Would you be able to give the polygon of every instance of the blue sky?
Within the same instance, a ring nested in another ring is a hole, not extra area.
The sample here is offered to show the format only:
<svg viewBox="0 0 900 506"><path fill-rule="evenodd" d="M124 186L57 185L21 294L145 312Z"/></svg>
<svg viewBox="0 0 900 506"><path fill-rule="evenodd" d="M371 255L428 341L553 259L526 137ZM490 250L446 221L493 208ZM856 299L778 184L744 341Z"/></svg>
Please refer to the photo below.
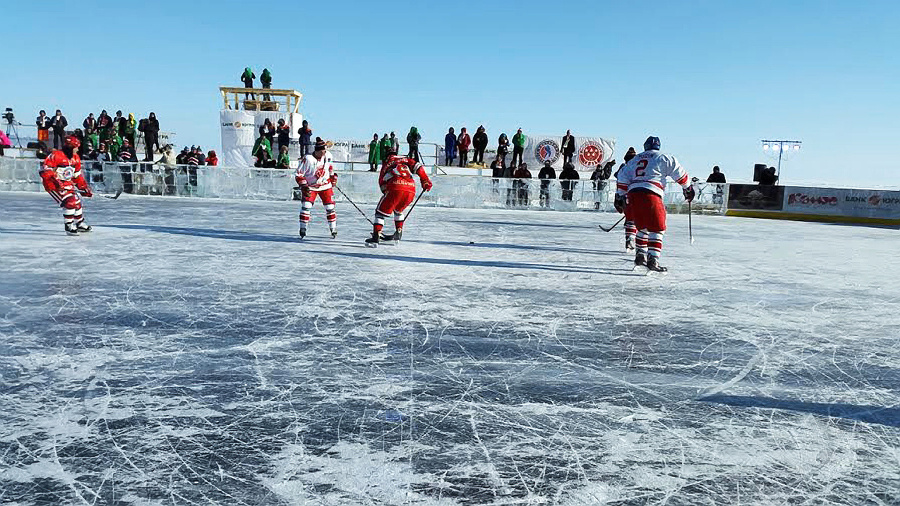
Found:
<svg viewBox="0 0 900 506"><path fill-rule="evenodd" d="M900 165L892 149L900 136L900 31L894 25L900 14L900 2L876 1L541 2L526 0L511 2L273 2L189 1L119 2L10 0L4 4L4 78L0 80L0 107L14 107L20 120L31 121L39 109L63 109L71 124L100 109L130 111L140 118L155 110L164 130L176 131L178 143L218 148L219 85L240 86L238 76L245 66L273 71L274 87L294 88L305 94L301 109L317 134L327 138L370 138L373 132L395 131L403 136L415 124L428 141L441 141L449 126L486 127L493 144L501 131L562 135L569 127L575 134L616 138L618 159L630 144L639 147L648 134L655 134L692 174L704 177L718 164L732 181L749 180L754 162L776 164L761 150L760 138L801 139L804 149L782 164L783 182L900 188Z"/></svg>

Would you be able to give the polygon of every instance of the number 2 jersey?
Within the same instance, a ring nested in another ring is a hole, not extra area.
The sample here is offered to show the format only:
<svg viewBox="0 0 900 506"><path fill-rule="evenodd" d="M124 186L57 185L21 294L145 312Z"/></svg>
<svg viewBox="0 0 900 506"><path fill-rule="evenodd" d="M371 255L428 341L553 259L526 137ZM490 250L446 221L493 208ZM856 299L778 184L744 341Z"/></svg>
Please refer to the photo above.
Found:
<svg viewBox="0 0 900 506"><path fill-rule="evenodd" d="M673 155L661 153L657 150L649 150L641 153L630 160L619 172L617 179L617 193L622 195L639 188L648 190L664 197L667 176L683 187L689 185L689 176Z"/></svg>
<svg viewBox="0 0 900 506"><path fill-rule="evenodd" d="M389 157L384 163L381 169L378 182L383 193L389 190L394 191L410 191L415 193L416 189L416 185L412 175L416 173L425 187L425 183L430 181L427 175L424 165L411 158L398 156L394 155Z"/></svg>

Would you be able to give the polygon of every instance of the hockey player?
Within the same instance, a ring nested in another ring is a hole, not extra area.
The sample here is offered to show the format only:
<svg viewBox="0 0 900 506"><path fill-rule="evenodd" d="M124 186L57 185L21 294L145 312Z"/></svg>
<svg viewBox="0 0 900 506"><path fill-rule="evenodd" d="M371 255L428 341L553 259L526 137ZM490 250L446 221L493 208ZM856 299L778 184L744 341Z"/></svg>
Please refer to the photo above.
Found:
<svg viewBox="0 0 900 506"><path fill-rule="evenodd" d="M80 145L78 138L73 135L68 135L64 140L64 147L60 150L54 150L43 162L40 174L44 188L59 204L63 210L64 224L64 230L69 235L89 232L93 229L84 222L81 196L92 197L92 192L82 174L81 160L77 152Z"/></svg>
<svg viewBox="0 0 900 506"><path fill-rule="evenodd" d="M319 196L325 208L328 223L332 238L337 237L335 204L333 193L333 187L337 182L337 176L334 170L332 154L326 150L326 144L321 138L317 137L315 142L313 154L308 154L303 157L295 173L295 179L302 191L302 201L299 219L300 223L299 235L301 239L305 237L310 219L311 209L317 196Z"/></svg>
<svg viewBox="0 0 900 506"><path fill-rule="evenodd" d="M674 156L660 152L660 139L651 135L644 143L644 151L636 156L621 169L617 177L617 191L615 199L615 207L618 212L624 213L626 209L626 198L637 229L635 265L645 265L650 271L664 272L668 269L659 265L663 235L666 228L666 215L663 199L667 176L682 186L685 199L689 202L693 200L695 192L690 183L689 176Z"/></svg>
<svg viewBox="0 0 900 506"><path fill-rule="evenodd" d="M426 172L424 165L412 158L396 156L396 150L392 148L381 169L379 177L379 185L383 194L377 206L376 210L372 237L365 241L368 247L376 247L381 240L391 240L395 242L401 240L404 218L404 211L409 204L413 202L416 194L416 188L413 174L418 176L424 191L430 191L432 184ZM382 236L381 234L385 221L392 213L394 218L395 230L393 236Z"/></svg>

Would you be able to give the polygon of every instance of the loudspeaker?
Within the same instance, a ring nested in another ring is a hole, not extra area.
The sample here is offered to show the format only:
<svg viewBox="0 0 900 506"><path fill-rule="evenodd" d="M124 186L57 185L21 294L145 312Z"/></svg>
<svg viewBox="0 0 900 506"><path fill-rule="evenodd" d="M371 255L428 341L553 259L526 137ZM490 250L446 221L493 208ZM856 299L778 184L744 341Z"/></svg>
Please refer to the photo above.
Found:
<svg viewBox="0 0 900 506"><path fill-rule="evenodd" d="M754 166L753 177L753 182L759 182L762 171L764 171L769 167L765 164L755 164Z"/></svg>

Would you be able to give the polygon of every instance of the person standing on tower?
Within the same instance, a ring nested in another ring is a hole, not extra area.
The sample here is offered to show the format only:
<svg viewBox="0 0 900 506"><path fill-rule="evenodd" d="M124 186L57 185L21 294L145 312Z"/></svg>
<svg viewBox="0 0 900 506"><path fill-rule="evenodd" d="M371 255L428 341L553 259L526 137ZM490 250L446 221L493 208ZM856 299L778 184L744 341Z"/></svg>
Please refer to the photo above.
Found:
<svg viewBox="0 0 900 506"><path fill-rule="evenodd" d="M325 208L328 223L332 238L337 236L335 204L333 194L333 188L337 182L337 176L334 171L332 154L326 150L326 142L317 136L313 153L302 158L295 174L296 181L301 190L303 196L299 219L300 223L299 235L301 239L305 237L310 219L311 212L315 199L319 196Z"/></svg>
<svg viewBox="0 0 900 506"><path fill-rule="evenodd" d="M413 173L418 176L424 191L430 191L432 184L427 174L423 164L410 157L400 157L396 155L396 151L391 151L384 163L379 174L379 185L382 191L383 195L376 208L372 237L365 241L367 247L376 247L382 240L398 242L402 236L405 209L415 199L416 189ZM385 222L393 214L395 226L395 232L390 236L382 236L381 232Z"/></svg>
<svg viewBox="0 0 900 506"><path fill-rule="evenodd" d="M250 67L246 67L241 76L241 80L243 83L245 88L253 88L253 81L256 77ZM245 93L245 99L251 98L251 96L254 101L256 98L255 94L251 93Z"/></svg>
<svg viewBox="0 0 900 506"><path fill-rule="evenodd" d="M650 271L664 272L668 269L659 264L663 235L666 228L666 213L663 200L667 177L682 186L685 200L691 202L695 195L688 174L674 156L660 152L660 138L651 135L644 143L644 151L633 158L619 172L617 178L617 191L615 199L615 207L618 212L625 213L626 201L632 212L637 230L635 264L646 266Z"/></svg>

